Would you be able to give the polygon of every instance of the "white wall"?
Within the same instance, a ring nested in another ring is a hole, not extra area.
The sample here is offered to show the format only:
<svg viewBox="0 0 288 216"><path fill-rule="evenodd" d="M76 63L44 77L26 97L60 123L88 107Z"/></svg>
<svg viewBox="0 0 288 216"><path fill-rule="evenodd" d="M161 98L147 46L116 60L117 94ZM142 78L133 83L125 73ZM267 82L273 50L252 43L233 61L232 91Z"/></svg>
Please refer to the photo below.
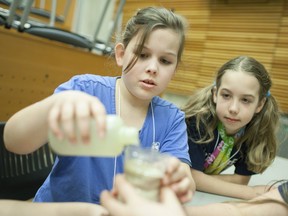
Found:
<svg viewBox="0 0 288 216"><path fill-rule="evenodd" d="M72 26L72 31L80 34L84 36L93 41L94 41L94 37L97 29L99 32L97 39L105 43L109 40L111 31L113 24L113 16L115 4L115 0L76 0L76 6ZM105 16L100 28L100 20L107 1L109 2L108 8L105 12Z"/></svg>

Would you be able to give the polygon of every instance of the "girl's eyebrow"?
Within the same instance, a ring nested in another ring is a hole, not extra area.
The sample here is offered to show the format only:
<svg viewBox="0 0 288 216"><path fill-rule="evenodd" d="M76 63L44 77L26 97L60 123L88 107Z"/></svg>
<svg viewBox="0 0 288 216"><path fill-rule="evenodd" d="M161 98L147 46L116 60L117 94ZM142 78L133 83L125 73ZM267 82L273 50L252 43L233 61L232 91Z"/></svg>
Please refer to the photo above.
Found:
<svg viewBox="0 0 288 216"><path fill-rule="evenodd" d="M162 53L165 53L165 55L169 55L177 57L177 53L176 53L172 51L168 50ZM150 50L149 47L148 48L145 44L143 47L143 51L144 49L149 50Z"/></svg>
<svg viewBox="0 0 288 216"><path fill-rule="evenodd" d="M255 96L251 94L244 94L241 96L248 97L255 98ZM224 88L223 88L221 89L220 90L220 91L224 91L223 90L228 92L231 93L233 92L228 89Z"/></svg>

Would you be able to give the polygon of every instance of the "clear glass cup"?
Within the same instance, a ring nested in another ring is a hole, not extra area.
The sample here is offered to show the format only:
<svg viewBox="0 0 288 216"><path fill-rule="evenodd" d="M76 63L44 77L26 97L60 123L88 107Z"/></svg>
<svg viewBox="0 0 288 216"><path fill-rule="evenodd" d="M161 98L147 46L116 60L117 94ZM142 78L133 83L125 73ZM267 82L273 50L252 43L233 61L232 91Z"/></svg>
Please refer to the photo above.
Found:
<svg viewBox="0 0 288 216"><path fill-rule="evenodd" d="M127 146L125 150L125 157L124 168L125 178L136 188L138 193L142 196L150 200L155 201L159 201L159 194L161 181L165 173L167 163L165 162L169 156L158 152L150 148L145 148L138 146Z"/></svg>

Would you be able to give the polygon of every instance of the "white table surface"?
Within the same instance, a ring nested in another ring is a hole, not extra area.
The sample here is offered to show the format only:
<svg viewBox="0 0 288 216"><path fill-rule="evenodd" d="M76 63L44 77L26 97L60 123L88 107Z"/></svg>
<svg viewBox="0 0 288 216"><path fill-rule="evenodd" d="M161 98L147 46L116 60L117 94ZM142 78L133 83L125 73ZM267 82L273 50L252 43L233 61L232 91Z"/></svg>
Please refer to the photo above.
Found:
<svg viewBox="0 0 288 216"><path fill-rule="evenodd" d="M253 186L254 185L270 185L276 180L288 179L288 159L286 158L281 157L277 156L274 161L272 165L265 170L263 174L259 174L252 176L250 180L249 185ZM196 191L196 192L191 202L187 203L187 205L203 205L211 203L220 202L231 200L236 200L236 199L229 197L222 196ZM222 173L233 173L233 167L228 169Z"/></svg>

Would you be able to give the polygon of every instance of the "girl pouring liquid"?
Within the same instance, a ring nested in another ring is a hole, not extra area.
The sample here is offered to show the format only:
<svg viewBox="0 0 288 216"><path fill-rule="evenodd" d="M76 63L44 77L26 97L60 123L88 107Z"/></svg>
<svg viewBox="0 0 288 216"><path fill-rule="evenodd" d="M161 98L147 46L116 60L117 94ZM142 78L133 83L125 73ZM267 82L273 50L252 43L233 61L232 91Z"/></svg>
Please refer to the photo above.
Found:
<svg viewBox="0 0 288 216"><path fill-rule="evenodd" d="M176 193L182 203L190 200L195 189L195 185L190 172L190 160L188 152L187 135L184 113L171 103L156 96L162 93L175 73L181 58L184 45L186 21L182 17L164 8L147 7L140 10L129 20L123 34L123 40L115 44L115 56L118 67L122 67L122 77L105 77L92 74L79 75L62 84L55 90L55 94L20 111L11 117L6 124L4 135L6 147L11 151L18 153L27 153L32 152L47 142L47 132L51 131L58 139L67 139L72 143L77 141L74 131L74 122L76 122L83 143L89 142L89 124L91 117L96 121L98 135L104 137L106 132L106 114L118 114L128 127L136 127L139 131L139 139L142 147L152 147L156 142L159 152L167 153L180 160L170 160L163 183L170 186ZM116 157L88 157L58 156L51 172L45 182L39 189L34 199L35 202L61 202L74 201L87 202L99 204L100 200L100 193L104 190L109 190L113 187L115 175L123 172L123 153Z"/></svg>

